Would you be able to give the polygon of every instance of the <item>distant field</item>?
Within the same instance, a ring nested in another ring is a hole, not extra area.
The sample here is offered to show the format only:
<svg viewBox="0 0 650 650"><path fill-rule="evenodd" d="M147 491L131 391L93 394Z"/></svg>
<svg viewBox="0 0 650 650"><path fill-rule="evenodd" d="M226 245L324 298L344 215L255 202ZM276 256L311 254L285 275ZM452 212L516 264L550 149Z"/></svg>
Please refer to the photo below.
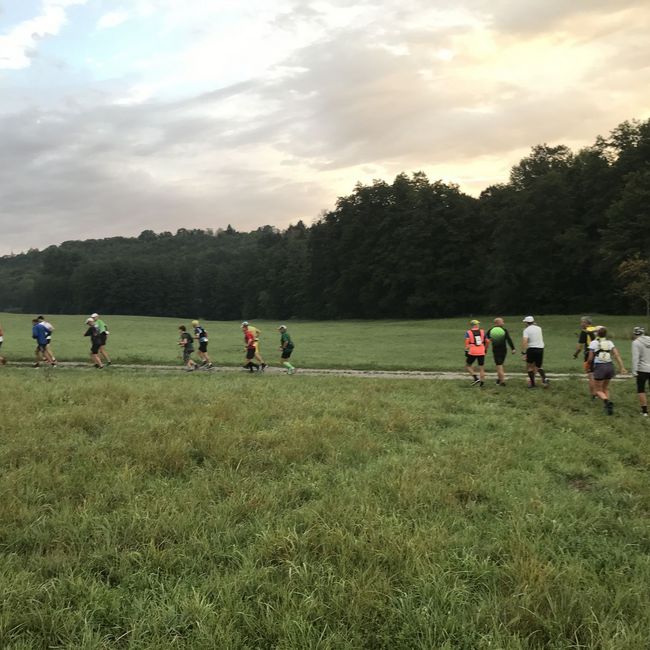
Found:
<svg viewBox="0 0 650 650"><path fill-rule="evenodd" d="M466 319L442 319L438 320L287 322L296 345L294 355L296 366L316 368L347 368L368 369L457 370L463 367L463 336L467 326ZM118 363L155 364L180 364L176 327L183 322L189 327L189 322L180 319L119 316L105 316L111 332L108 349ZM580 363L572 359L578 328L579 316L539 316L547 347L545 366L549 372L580 371ZM209 352L217 365L233 366L241 363L243 356L242 336L239 322L202 321L210 336ZM88 340L83 337L85 316L65 316L50 317L56 329L53 347L59 360L88 361ZM32 361L34 347L31 337L31 315L0 314L0 321L6 332L2 353L13 361ZM632 327L644 321L641 317L598 315L594 319L609 326L614 339L618 343L625 361L629 364L630 352L629 338ZM262 331L261 350L267 361L278 363L278 322L254 321ZM522 315L505 317L517 348L521 342ZM511 370L523 371L520 354L509 358L507 365ZM492 318L479 317L487 330Z"/></svg>
<svg viewBox="0 0 650 650"><path fill-rule="evenodd" d="M625 383L613 386L617 415L609 418L587 399L582 383L568 379L559 390L529 392L521 383L478 391L459 381L415 381L219 374L174 375L115 369L107 374L88 370L38 371L17 368L0 374L0 648L173 648L454 649L646 648L650 626L650 542L648 538L650 450L649 423L638 416L633 389ZM295 328L303 339L322 326L313 324ZM161 341L168 326L157 321ZM339 331L352 332L356 326L346 323Z"/></svg>

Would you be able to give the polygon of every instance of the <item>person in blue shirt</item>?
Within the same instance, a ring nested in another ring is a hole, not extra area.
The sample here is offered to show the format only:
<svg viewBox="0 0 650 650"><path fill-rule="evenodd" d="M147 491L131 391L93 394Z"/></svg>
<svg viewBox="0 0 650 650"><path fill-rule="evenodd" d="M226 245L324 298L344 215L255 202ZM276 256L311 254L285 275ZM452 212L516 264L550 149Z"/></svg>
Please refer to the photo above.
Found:
<svg viewBox="0 0 650 650"><path fill-rule="evenodd" d="M49 340L48 337L50 332L43 322L36 318L32 320L32 338L36 340L37 345L35 353L36 357L34 367L39 367L41 362L45 362L51 365L56 365L48 349Z"/></svg>

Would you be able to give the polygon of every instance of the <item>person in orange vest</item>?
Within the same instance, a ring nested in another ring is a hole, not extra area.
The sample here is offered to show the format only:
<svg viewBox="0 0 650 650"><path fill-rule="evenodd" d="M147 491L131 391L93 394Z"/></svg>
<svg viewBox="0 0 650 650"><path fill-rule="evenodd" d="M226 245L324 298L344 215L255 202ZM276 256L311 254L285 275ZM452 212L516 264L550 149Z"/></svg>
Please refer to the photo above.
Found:
<svg viewBox="0 0 650 650"><path fill-rule="evenodd" d="M465 334L465 347L466 369L473 378L472 385L476 385L483 386L485 376L484 365L487 348L489 343L486 339L484 330L480 328L480 322L477 320L470 320L470 328ZM477 375L472 364L477 361L479 374Z"/></svg>

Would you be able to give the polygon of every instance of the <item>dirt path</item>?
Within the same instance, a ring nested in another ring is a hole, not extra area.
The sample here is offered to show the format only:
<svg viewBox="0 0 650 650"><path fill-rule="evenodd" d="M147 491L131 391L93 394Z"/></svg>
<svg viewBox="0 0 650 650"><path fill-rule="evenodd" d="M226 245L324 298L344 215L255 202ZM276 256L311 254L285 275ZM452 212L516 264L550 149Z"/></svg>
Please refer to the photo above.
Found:
<svg viewBox="0 0 650 650"><path fill-rule="evenodd" d="M441 371L380 370L328 369L306 368L298 368L295 375L353 377L391 379L446 380L468 380L469 376L463 372ZM113 370L147 371L184 373L184 368L178 366L159 365L149 364L115 364L106 369L109 372ZM95 371L93 367L86 363L78 362L59 362L56 369L45 367L39 369L44 370L60 370L84 368ZM229 373L242 373L246 371L239 367L217 367L210 371L196 371L203 373L208 372L212 374ZM572 377L584 378L583 373L547 373L549 378L553 380L565 380ZM284 374L285 370L278 367L268 367L263 374L276 375ZM13 367L29 368L33 364L26 362L10 363L4 367L8 370ZM512 379L517 378L521 379L527 376L522 372L508 372L507 377ZM496 373L486 373L486 381L492 382L496 377Z"/></svg>

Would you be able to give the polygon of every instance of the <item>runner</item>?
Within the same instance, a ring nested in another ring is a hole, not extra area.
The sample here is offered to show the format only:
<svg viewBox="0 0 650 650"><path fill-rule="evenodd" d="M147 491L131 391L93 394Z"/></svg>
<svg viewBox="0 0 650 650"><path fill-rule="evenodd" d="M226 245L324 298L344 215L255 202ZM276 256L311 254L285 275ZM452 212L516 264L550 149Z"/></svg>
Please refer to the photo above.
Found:
<svg viewBox="0 0 650 650"><path fill-rule="evenodd" d="M543 369L544 345L543 337L541 328L535 321L534 316L526 316L523 320L527 325L523 332L522 345L522 355L525 355L527 365L528 383L528 388L535 388L535 374L538 373L542 380L542 384L545 389L549 386L549 381Z"/></svg>
<svg viewBox="0 0 650 650"><path fill-rule="evenodd" d="M646 389L646 383L650 383L650 336L646 336L644 327L637 326L633 330L634 339L632 343L632 372L636 378L638 396L641 409L641 415L648 418L648 413Z"/></svg>
<svg viewBox="0 0 650 650"><path fill-rule="evenodd" d="M472 385L476 385L483 386L485 374L484 368L485 356L488 345L485 338L485 333L483 329L480 329L480 321L471 319L470 324L471 328L465 333L465 344L466 370L473 378ZM474 360L478 363L479 375L476 374L473 368Z"/></svg>
<svg viewBox="0 0 650 650"><path fill-rule="evenodd" d="M207 353L208 343L208 336L207 332L200 324L198 320L193 320L192 325L194 329L194 339L198 340L199 344L198 353L202 362L199 366L208 369L214 368Z"/></svg>
<svg viewBox="0 0 650 650"><path fill-rule="evenodd" d="M101 336L98 328L93 318L88 318L85 323L89 327L83 335L91 338L90 356L94 363L95 368L100 369L104 368L99 354L99 350L101 346Z"/></svg>
<svg viewBox="0 0 650 650"><path fill-rule="evenodd" d="M178 343L183 349L183 361L186 367L186 371L194 371L200 366L191 358L194 348L192 335L188 334L186 326L182 325L178 327L180 335Z"/></svg>
<svg viewBox="0 0 650 650"><path fill-rule="evenodd" d="M596 328L596 339L591 342L589 346L589 362L593 364L593 372L596 395L603 401L606 414L613 415L613 404L609 398L609 385L610 381L615 375L614 365L612 361L613 356L622 375L626 373L620 354L612 341L607 339L607 329L603 326Z"/></svg>
<svg viewBox="0 0 650 650"><path fill-rule="evenodd" d="M281 325L278 329L281 334L280 344L281 356L280 363L287 368L287 374L291 375L295 374L296 368L288 361L295 347L285 325Z"/></svg>
<svg viewBox="0 0 650 650"><path fill-rule="evenodd" d="M591 398L593 400L597 399L593 374L593 369L588 360L589 354L589 345L596 337L595 330L597 329L593 326L591 318L587 316L582 316L580 323L581 330L575 352L572 357L576 360L582 350L583 354L583 368L587 375Z"/></svg>
<svg viewBox="0 0 650 650"><path fill-rule="evenodd" d="M508 331L504 326L504 322L503 318L499 317L494 319L495 325L488 330L486 334L486 338L492 345L493 355L498 377L495 384L505 387L505 374L503 365L507 355L507 347L509 346L513 354L515 351L515 347Z"/></svg>
<svg viewBox="0 0 650 650"><path fill-rule="evenodd" d="M101 319L97 313L93 313L90 317L94 320L96 326L100 332L101 344L99 351L99 355L104 358L107 366L110 366L112 362L105 348L107 340L109 333L106 323Z"/></svg>
<svg viewBox="0 0 650 650"><path fill-rule="evenodd" d="M244 368L246 368L252 373L254 369L259 371L260 366L252 360L255 358L255 338L253 333L249 328L249 322L243 321L241 327L244 334L245 350L245 355L246 353Z"/></svg>
<svg viewBox="0 0 650 650"><path fill-rule="evenodd" d="M4 333L1 324L0 327L0 347L1 349L4 337ZM7 362L6 358L0 355L0 364L4 366Z"/></svg>
<svg viewBox="0 0 650 650"><path fill-rule="evenodd" d="M53 365L57 365L52 362L50 353L48 350L48 330L40 319L35 317L32 321L32 338L36 340L35 361L33 365L35 367L39 367L40 363L43 362Z"/></svg>
<svg viewBox="0 0 650 650"><path fill-rule="evenodd" d="M52 337L54 329L53 325L45 319L43 315L36 317L40 323L45 327L47 333L46 336L47 341L46 346L46 357L49 363L54 366L57 362L51 347Z"/></svg>
<svg viewBox="0 0 650 650"><path fill-rule="evenodd" d="M256 349L255 356L256 361L260 364L260 371L264 371L267 366L268 365L264 362L260 352L259 339L261 334L261 330L249 323L247 328L254 334L255 348Z"/></svg>

